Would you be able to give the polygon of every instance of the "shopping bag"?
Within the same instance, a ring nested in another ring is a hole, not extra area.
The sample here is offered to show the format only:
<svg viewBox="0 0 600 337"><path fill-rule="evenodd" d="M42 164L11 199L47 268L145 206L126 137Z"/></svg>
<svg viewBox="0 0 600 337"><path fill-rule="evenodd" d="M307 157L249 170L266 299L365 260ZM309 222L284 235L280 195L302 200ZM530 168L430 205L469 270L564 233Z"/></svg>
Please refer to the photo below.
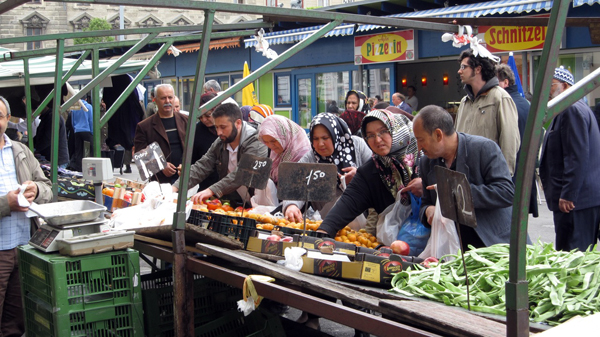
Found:
<svg viewBox="0 0 600 337"><path fill-rule="evenodd" d="M388 246L396 240L401 225L411 212L411 205L406 206L401 203L400 192L398 192L395 203L387 207L379 216L376 229L378 242Z"/></svg>
<svg viewBox="0 0 600 337"><path fill-rule="evenodd" d="M276 206L280 203L277 197L277 188L274 182L269 178L266 188L261 190L256 189L254 195L251 199L251 203L252 207L263 206Z"/></svg>
<svg viewBox="0 0 600 337"><path fill-rule="evenodd" d="M424 258L431 257L435 257L439 259L443 256L449 254L457 254L460 248L460 243L454 221L446 218L442 216L440 204L439 194L436 201L434 216L431 225L431 233L427 245L419 257ZM437 184L436 186L436 195L437 193Z"/></svg>
<svg viewBox="0 0 600 337"><path fill-rule="evenodd" d="M412 214L405 220L399 230L397 239L406 242L410 247L410 256L418 256L425 248L430 237L431 229L422 224L419 218L421 199L416 197L410 192Z"/></svg>

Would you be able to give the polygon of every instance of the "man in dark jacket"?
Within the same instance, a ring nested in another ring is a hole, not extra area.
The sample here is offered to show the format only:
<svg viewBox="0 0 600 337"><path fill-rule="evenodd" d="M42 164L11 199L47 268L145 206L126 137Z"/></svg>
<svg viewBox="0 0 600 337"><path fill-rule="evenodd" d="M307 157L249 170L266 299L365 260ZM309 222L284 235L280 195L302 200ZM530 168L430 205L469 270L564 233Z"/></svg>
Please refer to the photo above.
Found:
<svg viewBox="0 0 600 337"><path fill-rule="evenodd" d="M552 121L546 133L542 146L542 152L540 162L540 176L546 197L548 208L553 212L556 237L555 242L556 249L567 251L577 248L582 251L597 243L599 233L600 215L600 150L600 133L597 122L589 106L581 99L557 115ZM572 74L561 66L555 70L551 86L550 99L555 98L574 84L574 79Z"/></svg>
<svg viewBox="0 0 600 337"><path fill-rule="evenodd" d="M40 121L34 141L35 152L45 157L46 160L51 161L52 127L52 121L53 115L50 108L46 107L40 115ZM59 115L59 133L58 135L59 139L58 146L59 144L58 155L58 166L65 169L69 162L69 156L66 131L64 119ZM51 106L52 102L47 105Z"/></svg>
<svg viewBox="0 0 600 337"><path fill-rule="evenodd" d="M470 135L455 131L451 115L440 106L430 105L421 109L413 121L413 130L419 148L427 158L421 158L420 166L422 182L424 189L420 213L422 223L432 225L437 195L432 185L436 184L440 177L436 177L434 169L436 165L465 174L470 185L477 223L476 229L461 224L462 249L467 250L469 244L477 248L500 243L509 243L510 239L512 208L512 204L514 196L514 185L505 159L498 145L494 142L483 137Z"/></svg>
<svg viewBox="0 0 600 337"><path fill-rule="evenodd" d="M201 115L197 124L192 155L192 159L191 163L193 164L204 156L208 151L214 142L218 138L214 122L212 115L216 107ZM219 179L218 173L216 171L212 173L199 184L199 190L203 190L216 183ZM218 95L214 93L208 93L201 95L200 106L205 104Z"/></svg>
<svg viewBox="0 0 600 337"><path fill-rule="evenodd" d="M518 116L518 125L521 144L522 144L525 127L530 108L530 103L519 93L515 80L515 76L511 68L505 64L496 65L496 75L499 81L499 87L503 88L511 97L516 105ZM532 184L532 189L530 197L529 212L534 217L539 217L537 198L537 188L535 178L535 174ZM516 173L513 177L513 183L516 183Z"/></svg>

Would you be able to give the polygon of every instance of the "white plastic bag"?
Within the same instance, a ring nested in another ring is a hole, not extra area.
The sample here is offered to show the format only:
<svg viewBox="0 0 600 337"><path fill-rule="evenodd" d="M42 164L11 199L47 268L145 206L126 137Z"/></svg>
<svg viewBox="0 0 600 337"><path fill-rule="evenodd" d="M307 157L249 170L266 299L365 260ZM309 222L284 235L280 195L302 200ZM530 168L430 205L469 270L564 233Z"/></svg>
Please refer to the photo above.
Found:
<svg viewBox="0 0 600 337"><path fill-rule="evenodd" d="M401 204L400 192L398 192L395 203L387 207L379 216L376 229L376 235L378 242L388 246L396 240L400 227L404 221L412 212L410 205L406 206Z"/></svg>
<svg viewBox="0 0 600 337"><path fill-rule="evenodd" d="M440 258L445 255L450 254L457 254L460 248L460 243L454 221L446 218L442 216L440 204L439 194L436 201L435 211L431 226L431 232L429 240L426 247L419 256L421 258L433 257ZM437 193L437 184L436 186L436 195ZM447 259L451 260L452 258Z"/></svg>
<svg viewBox="0 0 600 337"><path fill-rule="evenodd" d="M260 205L265 206L276 206L280 203L277 197L277 188L274 182L270 178L265 189L261 190L256 189L254 195L251 200L252 207L256 207Z"/></svg>

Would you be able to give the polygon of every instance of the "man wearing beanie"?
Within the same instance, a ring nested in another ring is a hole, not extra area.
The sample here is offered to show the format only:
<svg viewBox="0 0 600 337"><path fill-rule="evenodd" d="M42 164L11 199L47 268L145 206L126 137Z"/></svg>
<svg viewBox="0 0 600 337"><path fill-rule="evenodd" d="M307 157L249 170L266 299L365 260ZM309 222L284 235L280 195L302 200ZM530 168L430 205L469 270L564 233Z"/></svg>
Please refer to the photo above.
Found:
<svg viewBox="0 0 600 337"><path fill-rule="evenodd" d="M555 117L548 128L543 142L540 169L540 175L548 207L553 213L556 237L555 244L557 250L569 251L577 248L583 252L591 245L596 244L599 235L600 213L600 158L600 132L593 113L589 107L580 99ZM572 74L561 66L555 69L550 91L550 99L554 98L575 84Z"/></svg>
<svg viewBox="0 0 600 337"><path fill-rule="evenodd" d="M471 48L462 52L459 58L460 65L458 72L467 94L461 101L457 114L455 125L456 131L484 137L492 140L498 144L507 162L511 176L514 176L517 156L520 144L517 109L514 102L508 93L498 86L499 82L496 76L494 61L480 53L476 55Z"/></svg>

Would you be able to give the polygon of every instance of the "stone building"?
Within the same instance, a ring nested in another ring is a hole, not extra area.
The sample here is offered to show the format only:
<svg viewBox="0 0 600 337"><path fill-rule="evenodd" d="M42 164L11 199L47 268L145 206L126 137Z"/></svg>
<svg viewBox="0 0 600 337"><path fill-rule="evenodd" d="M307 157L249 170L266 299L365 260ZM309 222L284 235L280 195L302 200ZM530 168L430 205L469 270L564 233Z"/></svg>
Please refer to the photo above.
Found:
<svg viewBox="0 0 600 337"><path fill-rule="evenodd" d="M80 31L88 26L91 18L102 18L107 20L115 30L119 30L120 18L120 5L102 5L86 3L72 3L50 2L42 0L34 0L29 2L0 15L0 34L2 38L73 32ZM204 11L124 6L124 28L135 28L183 25L201 25L204 20ZM230 2L257 5L274 6L288 8L313 8L348 2L347 0L219 0ZM214 24L236 23L256 19L257 15L249 15L236 13L216 12ZM2 47L18 50L28 50L55 47L55 41L34 42L2 45ZM127 35L124 39L139 39L140 35ZM73 40L66 40L65 45L73 45Z"/></svg>

